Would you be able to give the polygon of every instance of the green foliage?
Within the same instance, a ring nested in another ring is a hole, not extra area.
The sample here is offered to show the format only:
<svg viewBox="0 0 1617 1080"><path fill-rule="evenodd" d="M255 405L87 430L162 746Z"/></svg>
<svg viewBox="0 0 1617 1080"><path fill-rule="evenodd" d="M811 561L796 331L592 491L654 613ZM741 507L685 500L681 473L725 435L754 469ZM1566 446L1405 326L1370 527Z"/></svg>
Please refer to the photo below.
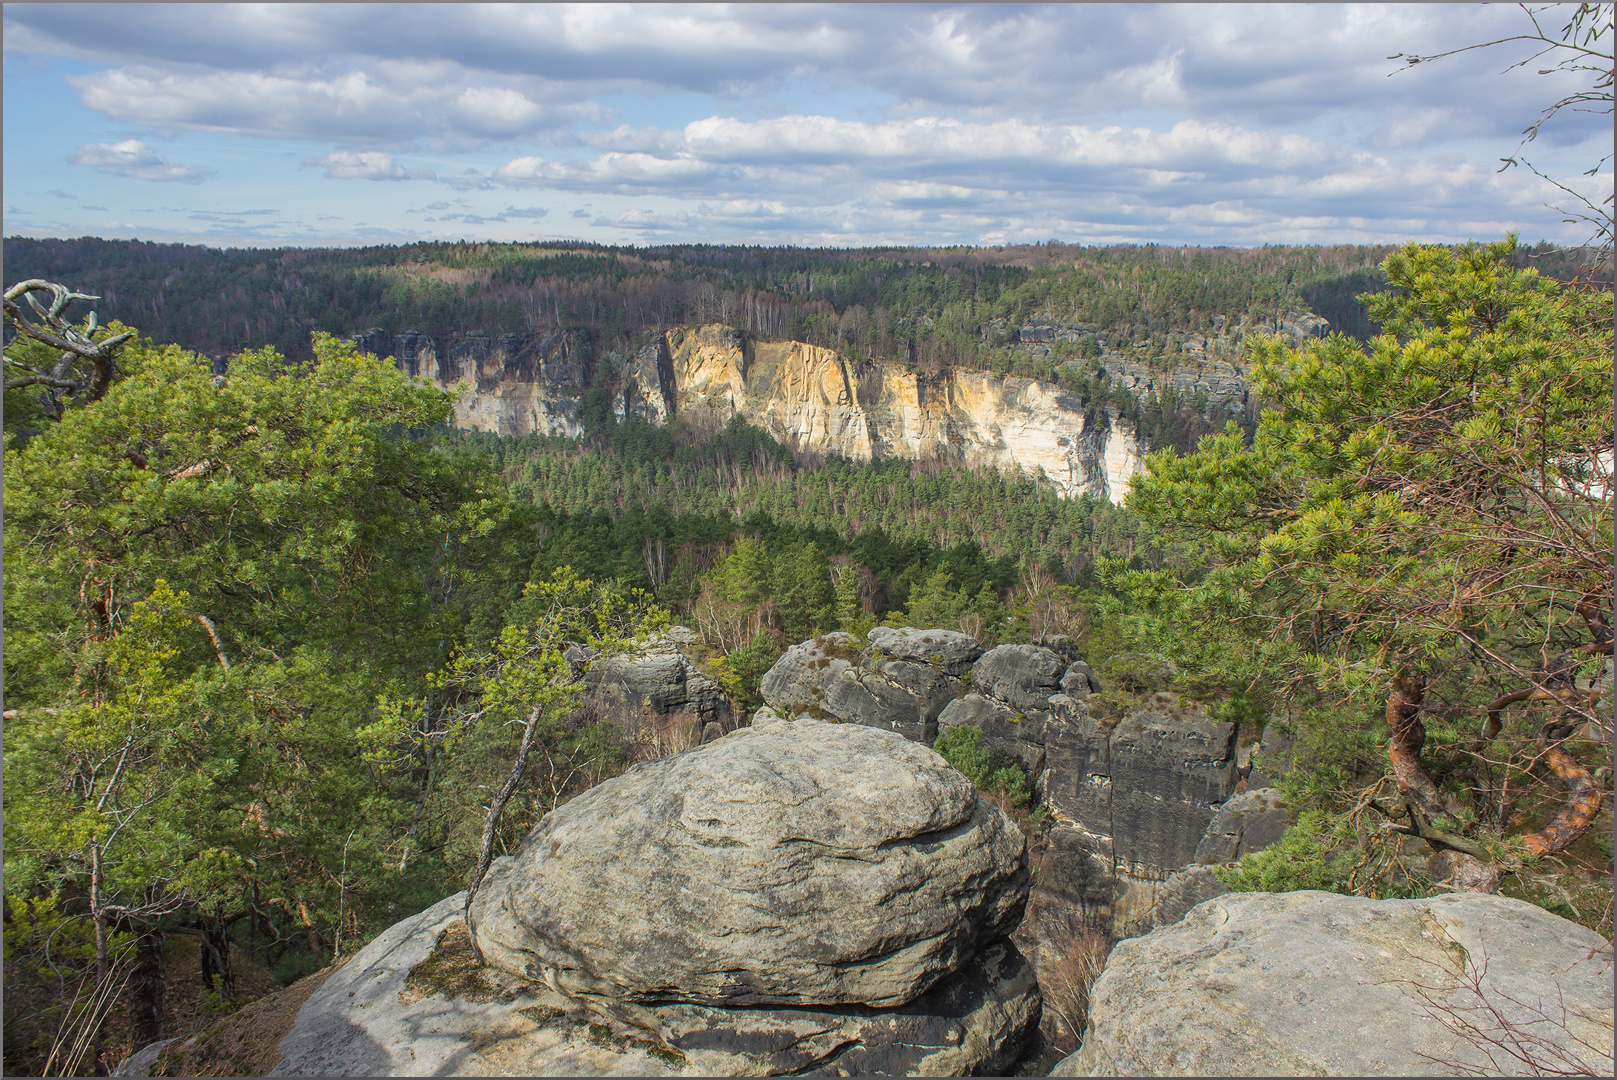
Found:
<svg viewBox="0 0 1617 1080"><path fill-rule="evenodd" d="M763 705L760 689L762 678L779 658L783 650L768 636L759 636L746 646L731 651L724 659L726 677L721 678L721 684L735 702L743 715L749 716Z"/></svg>
<svg viewBox="0 0 1617 1080"><path fill-rule="evenodd" d="M528 782L520 784L498 824L498 852L509 852L541 817L579 791L622 770L625 763L625 733L591 714L584 699L585 683L568 652L581 648L601 657L623 652L668 628L669 616L645 591L583 578L564 566L545 580L528 583L496 640L461 646L442 669L427 677L428 693L408 698L385 696L379 700L376 721L357 732L357 743L371 762L393 770L424 774L416 813L417 837L400 855L405 861L427 848L452 876L463 877L477 861L488 801L510 774L527 725L535 726Z"/></svg>
<svg viewBox="0 0 1617 1080"><path fill-rule="evenodd" d="M956 629L976 637L987 647L993 647L1007 617L1006 611L991 584L985 581L974 596L964 588L956 588L953 575L947 566L938 566L920 587L911 590L907 611L890 613L884 624L891 626L938 627Z"/></svg>
<svg viewBox="0 0 1617 1080"><path fill-rule="evenodd" d="M1000 796L1016 809L1027 809L1031 799L1026 773L1018 764L1002 751L988 751L984 745L984 736L979 728L961 724L940 735L934 744L934 749L954 768L963 774L982 792Z"/></svg>
<svg viewBox="0 0 1617 1080"><path fill-rule="evenodd" d="M1525 615L1568 625L1546 602L1551 591L1576 596L1602 588L1610 574L1610 500L1589 485L1599 469L1594 457L1611 443L1610 293L1560 292L1553 283L1509 266L1514 241L1457 251L1413 245L1386 261L1389 289L1366 299L1385 332L1367 349L1338 335L1295 352L1275 343L1255 349L1254 385L1276 408L1263 414L1250 449L1235 431L1206 439L1192 456L1153 455L1128 504L1149 522L1173 533L1205 538L1223 566L1199 584L1204 600L1236 619L1296 642L1318 661L1319 673L1350 682L1387 670L1372 657L1433 661L1460 641L1490 642Z"/></svg>
<svg viewBox="0 0 1617 1080"><path fill-rule="evenodd" d="M1363 298L1383 333L1367 344L1336 335L1294 351L1274 341L1253 347L1254 388L1271 404L1250 438L1234 427L1203 439L1194 455L1152 454L1127 503L1167 539L1203 546L1210 565L1194 574L1130 572L1107 577L1118 595L1107 611L1136 635L1230 688L1278 686L1298 729L1299 768L1283 784L1293 805L1320 816L1363 812L1362 791L1385 774L1383 696L1398 670L1422 675L1424 760L1401 767L1430 773L1446 811L1432 814L1436 826L1497 848L1504 833L1547 820L1561 798L1522 772L1537 734L1507 733L1491 747L1475 739L1487 702L1512 688L1545 682L1551 656L1597 651L1602 630L1577 607L1609 611L1611 602L1612 296L1608 290L1565 288L1515 264L1514 238L1456 249L1410 245L1386 259L1386 290ZM1350 867L1318 855L1343 841L1317 818L1297 830L1293 846L1241 871L1247 881L1306 881L1363 892L1395 887L1384 843L1358 838ZM1569 726L1594 714L1577 702L1563 705ZM1523 790L1540 809L1519 813Z"/></svg>
<svg viewBox="0 0 1617 1080"><path fill-rule="evenodd" d="M1310 811L1303 814L1286 832L1281 840L1262 851L1247 855L1236 864L1215 868L1215 875L1233 891L1257 891L1280 892L1312 889L1333 892L1348 892L1343 886L1345 856L1334 848L1325 814L1319 811Z"/></svg>
<svg viewBox="0 0 1617 1080"><path fill-rule="evenodd" d="M81 921L87 902L109 906L135 930L181 926L221 935L227 925L271 927L273 961L294 933L318 951L335 939L360 940L392 920L388 906L422 890L398 862L415 795L411 776L369 768L355 750L379 692L408 686L448 652L468 615L457 581L509 541L510 506L488 470L401 435L448 419L448 398L323 335L309 364L289 365L269 349L236 357L221 377L210 361L172 346L134 345L120 359L121 374L101 400L73 409L6 454L5 576L7 721L5 875L8 897L59 895ZM19 985L7 965L7 996Z"/></svg>

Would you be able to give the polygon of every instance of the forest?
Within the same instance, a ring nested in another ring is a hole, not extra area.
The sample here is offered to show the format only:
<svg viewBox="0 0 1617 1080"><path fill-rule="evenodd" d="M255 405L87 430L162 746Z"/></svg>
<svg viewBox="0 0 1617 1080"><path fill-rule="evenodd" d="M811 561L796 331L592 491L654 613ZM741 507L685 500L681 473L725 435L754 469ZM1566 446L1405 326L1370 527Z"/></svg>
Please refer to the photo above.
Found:
<svg viewBox="0 0 1617 1080"><path fill-rule="evenodd" d="M1435 885L1387 872L1396 835L1424 837L1483 885L1612 933L1612 846L1595 822L1611 789L1610 721L1593 690L1611 656L1612 292L1576 279L1572 258L1504 243L1461 247L1200 249L1066 247L836 251L460 244L330 251L221 251L116 241L7 241L5 449L5 1068L16 1073L96 1072L157 1033L186 1031L350 954L392 923L452 893L562 801L632 764L690 746L689 737L602 720L590 710L567 649L623 650L676 622L695 630L705 671L743 716L760 705L759 681L785 647L826 631L909 625L963 630L988 645L1066 635L1090 658L1110 709L1163 689L1194 697L1220 717L1289 725L1306 766L1285 781L1296 821L1279 847L1230 871L1232 887L1406 895ZM720 430L594 416L582 439L506 438L452 429L450 396L342 340L363 328L503 331L566 327L616 349L664 326L710 321L923 365L991 366L1004 360L1008 329L1042 318L1090 328L1073 355L1126 340L1171 363L1173 332L1308 309L1342 331L1301 345L1255 340L1244 360L1264 411L1162 440L1125 504L1060 497L1044 480L932 463L803 457L739 418ZM543 751L513 773L528 740Z"/></svg>

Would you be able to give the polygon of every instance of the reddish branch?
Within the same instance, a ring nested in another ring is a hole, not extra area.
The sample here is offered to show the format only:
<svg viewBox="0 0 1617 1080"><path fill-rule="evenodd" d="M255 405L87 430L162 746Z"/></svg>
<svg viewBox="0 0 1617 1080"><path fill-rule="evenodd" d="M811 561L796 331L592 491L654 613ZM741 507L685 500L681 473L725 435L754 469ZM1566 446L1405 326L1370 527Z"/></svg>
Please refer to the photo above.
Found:
<svg viewBox="0 0 1617 1080"><path fill-rule="evenodd" d="M1419 716L1425 692L1424 677L1401 668L1394 678L1388 702L1386 716L1389 733L1389 754L1400 793L1426 815L1436 815L1444 811L1436 784L1421 765L1420 756L1427 735Z"/></svg>

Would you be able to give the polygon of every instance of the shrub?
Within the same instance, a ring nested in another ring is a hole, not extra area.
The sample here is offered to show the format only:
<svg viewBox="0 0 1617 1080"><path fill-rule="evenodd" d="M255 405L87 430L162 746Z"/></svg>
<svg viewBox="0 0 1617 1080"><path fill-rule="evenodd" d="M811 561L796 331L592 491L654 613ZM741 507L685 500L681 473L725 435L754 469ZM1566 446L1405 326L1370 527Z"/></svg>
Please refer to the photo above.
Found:
<svg viewBox="0 0 1617 1080"><path fill-rule="evenodd" d="M1012 808L1025 810L1032 801L1026 774L1018 764L1001 750L988 751L984 746L984 738L981 729L962 724L941 735L934 744L934 749L953 767L963 774L983 793L1003 798Z"/></svg>

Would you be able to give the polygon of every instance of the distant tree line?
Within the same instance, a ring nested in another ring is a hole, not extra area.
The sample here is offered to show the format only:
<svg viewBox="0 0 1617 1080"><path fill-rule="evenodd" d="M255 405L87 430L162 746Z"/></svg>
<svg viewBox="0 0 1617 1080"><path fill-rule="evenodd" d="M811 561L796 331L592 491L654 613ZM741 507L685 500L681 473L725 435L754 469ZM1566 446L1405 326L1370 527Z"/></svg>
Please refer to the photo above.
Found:
<svg viewBox="0 0 1617 1080"><path fill-rule="evenodd" d="M7 278L61 280L102 297L97 310L165 340L216 355L269 344L296 360L308 360L312 331L351 335L373 326L438 334L571 329L598 349L625 348L670 325L720 322L763 337L790 338L932 370L955 366L985 368L1023 363L988 324L1039 321L1081 324L1122 347L1160 356L1172 331L1206 332L1216 319L1276 319L1311 307L1353 334L1366 332L1351 297L1374 284L1375 266L1388 250L1377 247L1226 249L1038 245L1031 248L826 250L716 246L625 248L570 244L430 244L352 249L217 249L101 239L47 240L6 239ZM1072 345L1064 358L1080 358L1085 349Z"/></svg>

